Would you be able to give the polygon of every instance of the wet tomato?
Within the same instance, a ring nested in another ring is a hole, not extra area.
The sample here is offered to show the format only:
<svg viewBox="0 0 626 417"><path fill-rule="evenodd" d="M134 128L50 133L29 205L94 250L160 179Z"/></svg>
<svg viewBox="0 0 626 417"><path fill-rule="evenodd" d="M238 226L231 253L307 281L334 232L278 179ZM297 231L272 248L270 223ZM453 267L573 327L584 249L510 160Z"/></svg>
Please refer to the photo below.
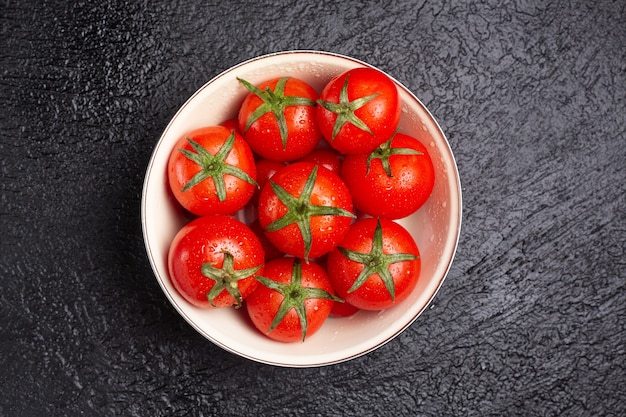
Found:
<svg viewBox="0 0 626 417"><path fill-rule="evenodd" d="M208 126L190 132L182 137L171 152L168 164L168 179L171 190L177 200L185 209L198 216L213 214L234 214L248 203L257 187L256 180L256 168L253 155L248 145L239 134L222 126Z"/></svg>
<svg viewBox="0 0 626 417"><path fill-rule="evenodd" d="M180 295L195 306L203 308L224 307L235 305L240 306L243 300L252 293L259 283L253 275L263 273L264 259L264 251L259 240L249 227L232 217L221 215L215 215L196 218L181 228L172 241L168 255L168 264L169 274L173 285Z"/></svg>
<svg viewBox="0 0 626 417"><path fill-rule="evenodd" d="M316 333L326 320L335 302L341 300L335 296L327 274L324 269L314 262L305 263L300 258L286 257L273 260L267 263L263 274L256 277L260 282L258 288L247 298L246 307L249 315L256 328L272 339L283 342L291 342L302 341Z"/></svg>
<svg viewBox="0 0 626 417"><path fill-rule="evenodd" d="M388 140L397 129L401 113L401 102L397 88L393 80L383 73L372 68L363 67L349 70L334 78L327 84L321 92L316 113L316 118L323 136L332 147L343 154L350 154L369 153L382 143Z"/></svg>
<svg viewBox="0 0 626 417"><path fill-rule="evenodd" d="M346 186L339 176L323 167L309 162L296 162L276 172L261 191L258 207L258 218L261 226L270 240L278 249L287 254L306 259L319 257L333 249L341 240L349 228L353 217L352 208L352 199Z"/></svg>
<svg viewBox="0 0 626 417"><path fill-rule="evenodd" d="M408 216L418 210L426 201L432 192L434 185L435 177L433 164L426 148L420 141L408 135L397 133L388 141L382 144L370 154L348 155L343 162L341 175L351 192L355 207L371 216L398 219Z"/></svg>
<svg viewBox="0 0 626 417"><path fill-rule="evenodd" d="M240 130L254 152L264 158L282 161L292 161L305 155L315 148L321 138L321 134L315 120L316 101L318 94L312 87L302 80L292 77L283 77L270 80L254 85L243 79L238 79L249 91L240 108L238 115L238 121Z"/></svg>
<svg viewBox="0 0 626 417"><path fill-rule="evenodd" d="M366 310L381 310L394 306L406 299L417 284L421 266L418 247L408 231L392 220L371 218L363 218L354 223L339 246L328 254L327 271L338 296L355 307Z"/></svg>

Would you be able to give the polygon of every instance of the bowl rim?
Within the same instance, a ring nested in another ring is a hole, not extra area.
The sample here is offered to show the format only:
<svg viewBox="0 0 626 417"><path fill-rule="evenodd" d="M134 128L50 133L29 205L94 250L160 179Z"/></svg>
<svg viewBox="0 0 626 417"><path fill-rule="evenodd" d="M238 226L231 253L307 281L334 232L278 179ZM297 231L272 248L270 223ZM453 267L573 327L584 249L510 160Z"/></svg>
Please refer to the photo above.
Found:
<svg viewBox="0 0 626 417"><path fill-rule="evenodd" d="M415 322L432 303L447 277L453 263L459 243L461 230L463 206L461 182L456 159L446 135L435 118L427 107L402 83L389 74L377 67L359 59L338 53L318 50L297 49L268 53L244 60L215 75L196 90L177 110L167 123L154 147L145 171L141 197L141 215L142 233L146 252L153 274L170 303L192 328L214 344L231 353L256 362L275 366L300 368L324 366L345 362L367 354L385 345L402 333ZM357 353L339 358L320 362L298 363L275 361L258 357L238 350L214 338L198 325L173 298L164 284L158 270L148 234L146 197L148 193L148 186L155 160L168 132L178 117L202 91L215 81L252 63L274 57L293 54L309 54L340 58L362 66L372 68L382 72L394 81L397 87L401 89L420 105L427 114L445 144L445 150L451 159L453 170L452 174L455 178L458 203L458 215L455 219L454 243L451 249L449 258L435 288L425 304L415 315L396 331L385 339L374 345Z"/></svg>

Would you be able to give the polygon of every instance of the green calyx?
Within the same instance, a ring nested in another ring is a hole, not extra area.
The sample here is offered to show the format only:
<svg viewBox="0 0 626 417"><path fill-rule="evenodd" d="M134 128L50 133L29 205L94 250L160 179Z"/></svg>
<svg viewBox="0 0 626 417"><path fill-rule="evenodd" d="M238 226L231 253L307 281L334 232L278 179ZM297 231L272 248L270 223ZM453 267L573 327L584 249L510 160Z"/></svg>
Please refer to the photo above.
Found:
<svg viewBox="0 0 626 417"><path fill-rule="evenodd" d="M291 282L288 284L283 284L262 276L256 276L257 280L267 287L276 291L283 295L283 300L267 332L270 333L283 319L288 312L293 308L296 312L299 318L302 330L302 341L304 341L306 336L308 322L306 315L305 301L308 299L327 299L339 302L343 302L343 300L320 288L306 287L302 287L302 265L300 259L294 257Z"/></svg>
<svg viewBox="0 0 626 417"><path fill-rule="evenodd" d="M333 141L345 123L349 122L358 128L372 135L374 134L367 125L359 118L355 115L355 111L362 107L380 94L378 93L355 99L355 100L349 102L348 93L348 76L347 76L340 92L340 98L339 103L335 103L319 99L317 103L324 108L338 115L337 116L332 133L332 139Z"/></svg>
<svg viewBox="0 0 626 417"><path fill-rule="evenodd" d="M270 179L269 182L273 191L280 200L287 207L287 213L281 218L276 220L265 227L265 230L269 232L275 232L291 224L295 223L298 227L304 242L304 257L307 262L312 243L312 232L310 224L311 218L315 216L339 216L355 218L355 215L349 211L338 207L314 205L310 201L318 171L317 164L312 170L308 177L300 196L296 198L283 188Z"/></svg>
<svg viewBox="0 0 626 417"><path fill-rule="evenodd" d="M211 305L214 306L213 300L225 289L236 301L236 308L240 307L243 300L238 287L238 281L249 277L255 274L263 265L245 269L237 270L234 269L234 259L232 254L225 251L224 256L223 263L221 268L216 268L214 262L209 262L202 264L201 271L202 275L216 282L207 294L207 298Z"/></svg>
<svg viewBox="0 0 626 417"><path fill-rule="evenodd" d="M200 166L201 170L190 179L182 188L181 193L186 191L208 178L212 178L215 185L216 191L219 201L226 201L226 190L223 176L227 174L234 176L255 186L258 186L255 180L240 168L228 164L224 161L233 147L235 139L234 130L231 134L223 145L215 155L213 155L198 143L190 138L186 139L195 152L185 149L178 149L183 155Z"/></svg>
<svg viewBox="0 0 626 417"><path fill-rule="evenodd" d="M368 156L366 163L367 168L366 171L366 175L369 174L371 162L375 159L380 159L384 170L388 177L393 177L389 160L392 155L423 155L423 153L414 149L408 148L392 148L391 144L395 135L395 132L390 139L379 146Z"/></svg>
<svg viewBox="0 0 626 417"><path fill-rule="evenodd" d="M379 218L374 233L372 247L370 253L362 253L353 251L342 247L337 247L341 254L350 260L363 264L364 268L348 291L348 293L353 292L363 285L370 276L377 273L382 280L393 301L395 301L395 286L389 269L389 265L399 262L416 260L418 257L414 255L406 253L401 253L387 254L383 253L383 245L382 228Z"/></svg>
<svg viewBox="0 0 626 417"><path fill-rule="evenodd" d="M292 96L284 96L285 85L290 77L283 77L278 80L273 92L268 86L264 91L244 79L238 78L238 79L246 89L260 98L264 102L249 116L244 129L244 134L254 122L267 113L271 112L274 116L277 122L282 143L284 150L287 146L288 134L287 122L284 114L285 108L291 106L315 106L316 102L306 97Z"/></svg>

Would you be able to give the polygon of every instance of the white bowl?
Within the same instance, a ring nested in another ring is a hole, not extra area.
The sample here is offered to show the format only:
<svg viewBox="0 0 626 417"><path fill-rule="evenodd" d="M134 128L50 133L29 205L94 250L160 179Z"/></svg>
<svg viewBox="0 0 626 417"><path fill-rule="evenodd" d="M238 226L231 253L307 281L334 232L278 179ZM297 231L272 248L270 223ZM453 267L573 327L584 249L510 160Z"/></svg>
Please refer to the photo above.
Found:
<svg viewBox="0 0 626 417"><path fill-rule="evenodd" d="M371 65L353 58L325 52L307 51L292 51L267 55L252 59L230 68L204 85L182 106L167 126L156 146L148 166L142 194L142 228L148 257L158 282L169 300L185 320L207 339L226 350L251 360L280 366L301 367L328 365L352 359L378 348L402 332L424 311L441 286L449 270L456 250L461 224L461 189L457 167L448 142L437 123L425 106L405 87L396 81L403 104L400 131L418 138L428 147L434 164L436 177L434 189L428 201L415 214L398 221L411 232L421 252L421 273L417 286L408 299L393 308L379 312L360 311L349 318L329 318L319 331L302 343L280 343L267 338L252 326L245 315L245 309L236 310L232 308L211 310L199 309L186 302L173 287L168 276L167 259L169 244L176 233L189 219L173 198L168 188L166 177L166 168L169 155L176 141L186 132L207 125L214 125L236 116L238 106L248 92L235 78L240 77L254 83L286 75L304 79L319 92L332 77L348 69ZM246 221L245 214L240 214L239 219Z"/></svg>

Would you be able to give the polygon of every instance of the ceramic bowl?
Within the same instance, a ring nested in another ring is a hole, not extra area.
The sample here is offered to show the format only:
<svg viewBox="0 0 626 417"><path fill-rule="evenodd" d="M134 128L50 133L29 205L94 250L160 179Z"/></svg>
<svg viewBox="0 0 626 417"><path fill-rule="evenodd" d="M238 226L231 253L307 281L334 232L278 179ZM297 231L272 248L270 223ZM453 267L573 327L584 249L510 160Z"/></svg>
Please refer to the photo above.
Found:
<svg viewBox="0 0 626 417"><path fill-rule="evenodd" d="M391 77L397 84L403 104L399 131L417 137L428 147L435 167L436 177L434 189L428 201L414 214L398 221L411 232L421 252L422 267L418 284L407 300L392 308L379 312L361 311L348 318L329 318L319 332L301 343L280 343L267 338L251 325L244 308L237 310L233 308L206 310L196 308L185 301L173 287L168 276L167 257L170 242L181 227L190 220L174 199L167 185L166 168L169 155L176 141L187 132L206 125L215 125L236 116L237 109L248 91L236 80L240 77L254 83L281 76L292 76L305 80L319 92L332 77L348 69L371 65L353 58L332 53L312 51L289 51L262 56L244 62L225 71L208 82L184 103L167 126L157 143L148 165L143 188L141 210L143 233L148 257L157 280L165 295L184 319L208 340L230 352L258 362L289 367L307 367L334 364L355 358L372 351L393 339L415 321L431 302L444 281L454 257L461 227L461 187L455 160L446 137L429 111L408 89ZM244 213L238 213L239 220L250 221Z"/></svg>

